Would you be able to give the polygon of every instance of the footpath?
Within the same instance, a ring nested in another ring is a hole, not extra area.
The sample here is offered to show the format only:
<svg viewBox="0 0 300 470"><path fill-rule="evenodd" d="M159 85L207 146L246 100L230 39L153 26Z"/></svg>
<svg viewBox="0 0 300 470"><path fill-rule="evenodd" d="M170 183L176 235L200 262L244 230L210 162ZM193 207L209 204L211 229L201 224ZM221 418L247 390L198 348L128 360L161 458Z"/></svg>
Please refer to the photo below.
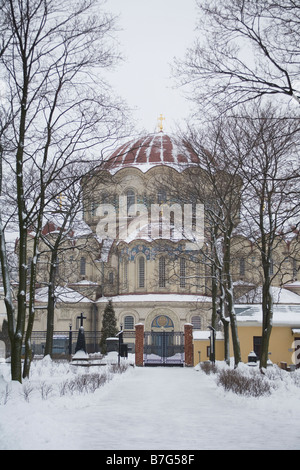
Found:
<svg viewBox="0 0 300 470"><path fill-rule="evenodd" d="M232 394L228 395L209 377L191 368L149 368L137 368L109 384L98 396L98 403L78 411L72 439L82 449L148 450L221 449L269 449L300 448L300 435L299 412L292 416L280 411L280 404L272 403L267 396L260 399L241 397Z"/></svg>
<svg viewBox="0 0 300 470"><path fill-rule="evenodd" d="M213 378L191 368L135 367L122 374L116 374L113 379L94 393L49 398L44 400L25 402L23 398L14 404L0 407L0 449L71 450L103 450L114 459L123 454L137 456L139 450L147 450L157 454L163 450L175 455L177 451L192 450L205 450L300 449L300 402L298 398L299 388L287 399L285 389L279 394L258 399L238 396L224 391L218 386Z"/></svg>

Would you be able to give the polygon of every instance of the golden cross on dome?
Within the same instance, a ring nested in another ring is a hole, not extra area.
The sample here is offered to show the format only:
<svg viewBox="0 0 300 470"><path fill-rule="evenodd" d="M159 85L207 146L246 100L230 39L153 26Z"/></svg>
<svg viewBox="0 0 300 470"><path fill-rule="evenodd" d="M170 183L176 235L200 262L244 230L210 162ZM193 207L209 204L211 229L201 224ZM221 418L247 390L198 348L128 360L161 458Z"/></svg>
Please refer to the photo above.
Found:
<svg viewBox="0 0 300 470"><path fill-rule="evenodd" d="M58 196L60 209L62 209L62 207L64 196L60 193Z"/></svg>
<svg viewBox="0 0 300 470"><path fill-rule="evenodd" d="M160 121L159 127L159 131L162 132L163 130L163 120L165 120L165 116L164 118L162 114L160 114L160 118L159 116L158 121Z"/></svg>

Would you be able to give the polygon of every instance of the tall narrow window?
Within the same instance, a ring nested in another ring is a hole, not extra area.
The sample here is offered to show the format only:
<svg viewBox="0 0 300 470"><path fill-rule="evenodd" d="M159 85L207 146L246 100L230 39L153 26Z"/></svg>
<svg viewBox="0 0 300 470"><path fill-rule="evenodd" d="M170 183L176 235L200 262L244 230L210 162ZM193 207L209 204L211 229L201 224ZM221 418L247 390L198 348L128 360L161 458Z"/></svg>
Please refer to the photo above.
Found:
<svg viewBox="0 0 300 470"><path fill-rule="evenodd" d="M186 259L184 258L180 258L180 287L182 287L182 288L186 287Z"/></svg>
<svg viewBox="0 0 300 470"><path fill-rule="evenodd" d="M128 261L129 260L125 259L123 265L124 269L123 274L123 279L124 287L127 288L128 286Z"/></svg>
<svg viewBox="0 0 300 470"><path fill-rule="evenodd" d="M293 278L296 278L297 276L298 271L297 266L297 260L295 259L292 260L293 268Z"/></svg>
<svg viewBox="0 0 300 470"><path fill-rule="evenodd" d="M160 257L159 260L159 287L165 287L166 283L166 279L165 264L165 257Z"/></svg>
<svg viewBox="0 0 300 470"><path fill-rule="evenodd" d="M167 195L165 189L161 188L160 188L157 195L157 200L158 204L162 204L166 203L167 199Z"/></svg>
<svg viewBox="0 0 300 470"><path fill-rule="evenodd" d="M95 201L92 201L91 204L91 216L93 216L93 218L96 214L97 209L98 205Z"/></svg>
<svg viewBox="0 0 300 470"><path fill-rule="evenodd" d="M144 288L145 286L145 261L144 257L140 257L138 261L138 285L140 288Z"/></svg>
<svg viewBox="0 0 300 470"><path fill-rule="evenodd" d="M240 276L244 276L245 274L245 258L240 258Z"/></svg>
<svg viewBox="0 0 300 470"><path fill-rule="evenodd" d="M113 286L112 285L114 284L114 273L112 272L110 272L108 277L109 285Z"/></svg>
<svg viewBox="0 0 300 470"><path fill-rule="evenodd" d="M83 277L86 273L86 259L85 257L81 257L80 262L80 275L83 275Z"/></svg>
<svg viewBox="0 0 300 470"><path fill-rule="evenodd" d="M127 212L128 212L130 207L135 204L135 194L133 190L128 190L126 194L127 198Z"/></svg>

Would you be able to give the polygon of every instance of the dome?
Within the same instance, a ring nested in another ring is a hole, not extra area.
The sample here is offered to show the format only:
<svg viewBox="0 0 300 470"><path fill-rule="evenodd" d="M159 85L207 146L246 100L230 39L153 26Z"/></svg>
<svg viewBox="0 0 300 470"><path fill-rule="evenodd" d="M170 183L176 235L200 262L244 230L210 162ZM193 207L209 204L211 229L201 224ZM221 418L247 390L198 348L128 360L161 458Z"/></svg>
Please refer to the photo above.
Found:
<svg viewBox="0 0 300 470"><path fill-rule="evenodd" d="M175 138L161 132L160 133L152 134L131 141L119 147L104 163L104 168L114 173L124 168L133 167L138 168L144 173L154 166L163 165L169 166L174 168L178 171L182 171L188 166L199 162L197 155L186 150L183 151L179 146Z"/></svg>

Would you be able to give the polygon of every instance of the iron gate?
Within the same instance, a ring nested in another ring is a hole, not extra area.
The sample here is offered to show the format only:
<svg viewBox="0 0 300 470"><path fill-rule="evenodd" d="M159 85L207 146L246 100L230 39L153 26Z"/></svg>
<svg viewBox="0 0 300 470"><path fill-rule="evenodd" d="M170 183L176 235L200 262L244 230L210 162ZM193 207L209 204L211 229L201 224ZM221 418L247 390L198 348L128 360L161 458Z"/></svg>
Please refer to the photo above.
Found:
<svg viewBox="0 0 300 470"><path fill-rule="evenodd" d="M151 331L151 332L144 332L144 366L152 366L156 365L161 366L183 366L184 360L184 332Z"/></svg>

